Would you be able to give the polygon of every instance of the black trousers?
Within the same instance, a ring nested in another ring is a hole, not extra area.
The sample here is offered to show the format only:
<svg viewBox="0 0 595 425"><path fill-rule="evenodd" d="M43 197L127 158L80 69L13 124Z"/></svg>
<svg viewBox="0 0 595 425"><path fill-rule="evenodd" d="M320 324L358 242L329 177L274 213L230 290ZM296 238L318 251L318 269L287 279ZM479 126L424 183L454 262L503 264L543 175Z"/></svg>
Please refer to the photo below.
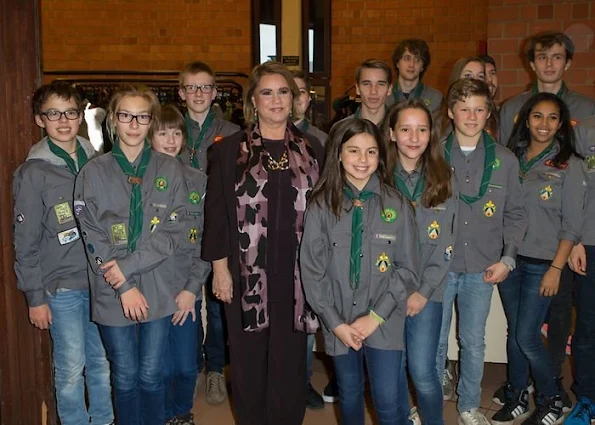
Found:
<svg viewBox="0 0 595 425"><path fill-rule="evenodd" d="M225 306L230 348L231 386L232 390L231 399L237 425L301 425L305 414L306 402L306 354L307 334L293 330L293 285L292 276L287 276L282 283L275 279L269 279L269 307L270 327L259 332L245 332L242 327L239 285L234 284L234 295L232 303ZM276 288L271 290L274 284Z"/></svg>
<svg viewBox="0 0 595 425"><path fill-rule="evenodd" d="M554 376L558 377L561 376L561 369L566 357L566 347L572 324L572 298L574 283L574 273L565 265L561 275L560 284L558 292L553 298L550 305L548 317L548 350L551 357Z"/></svg>

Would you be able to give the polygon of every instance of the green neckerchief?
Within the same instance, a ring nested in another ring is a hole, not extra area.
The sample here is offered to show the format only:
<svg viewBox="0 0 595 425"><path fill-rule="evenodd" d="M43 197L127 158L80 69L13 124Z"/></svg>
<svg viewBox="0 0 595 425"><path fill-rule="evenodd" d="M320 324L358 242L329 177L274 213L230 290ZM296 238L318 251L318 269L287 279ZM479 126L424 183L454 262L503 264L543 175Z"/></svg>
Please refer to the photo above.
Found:
<svg viewBox="0 0 595 425"><path fill-rule="evenodd" d="M557 97L561 99L563 98L567 91L567 88L564 82L562 82L562 86L561 87L556 94ZM531 89L532 94L535 95L539 93L537 82L533 82Z"/></svg>
<svg viewBox="0 0 595 425"><path fill-rule="evenodd" d="M303 126L301 130L304 133L306 133L310 126L310 125L309 121L305 118L303 120Z"/></svg>
<svg viewBox="0 0 595 425"><path fill-rule="evenodd" d="M399 171L395 168L394 176L395 178L395 182L400 193L404 195L408 200L412 202L416 202L420 197L425 187L425 180L421 174L415 186L413 194L412 195L405 182L401 177Z"/></svg>
<svg viewBox="0 0 595 425"><path fill-rule="evenodd" d="M150 145L145 139L145 142L140 163L136 169L136 171L120 148L119 140L116 140L112 149L112 154L123 172L128 177L128 181L132 186L130 202L129 228L128 237L128 248L130 253L136 250L136 242L142 233L143 221L143 210L141 184L143 176L148 166L151 156L151 150Z"/></svg>
<svg viewBox="0 0 595 425"><path fill-rule="evenodd" d="M352 230L350 252L350 285L353 290L357 290L359 286L361 259L362 243L363 221L363 205L375 192L362 191L358 197L355 196L350 188L346 186L344 189L345 194L353 204L352 223ZM356 205L356 202L362 205Z"/></svg>
<svg viewBox="0 0 595 425"><path fill-rule="evenodd" d="M420 99L425 87L421 81L418 81L417 85L414 88L410 93L410 96L406 100L413 99ZM397 81L396 87L393 87L392 93L395 104L400 102L400 98L403 93L400 88Z"/></svg>
<svg viewBox="0 0 595 425"><path fill-rule="evenodd" d="M191 119L188 113L186 113L185 120L186 122L187 136L190 143L189 143L188 147L190 151L190 161L193 168L199 168L198 159L196 153L200 147L205 136L207 132L210 128L215 118L215 113L212 107L209 111L205 120L196 139L191 139Z"/></svg>
<svg viewBox="0 0 595 425"><path fill-rule="evenodd" d="M520 171L519 176L521 183L524 178L528 173L533 166L542 159L550 153L553 149L556 142L552 141L549 146L545 148L542 152L530 160L526 162L523 157L524 155L519 158L519 165Z"/></svg>
<svg viewBox="0 0 595 425"><path fill-rule="evenodd" d="M48 138L48 144L51 152L57 156L65 161L68 167L72 174L76 176L79 170L84 166L88 159L87 155L79 141L77 139L76 143L77 165L69 154L63 149L57 145Z"/></svg>
<svg viewBox="0 0 595 425"><path fill-rule="evenodd" d="M470 196L460 193L460 199L467 204L471 204L481 199L485 195L491 178L494 163L496 159L495 149L496 141L483 129L482 134L485 149L484 164L484 168L482 178L478 195L474 196ZM448 164L451 164L451 153L454 137L454 131L450 133L450 134L445 145L445 158Z"/></svg>

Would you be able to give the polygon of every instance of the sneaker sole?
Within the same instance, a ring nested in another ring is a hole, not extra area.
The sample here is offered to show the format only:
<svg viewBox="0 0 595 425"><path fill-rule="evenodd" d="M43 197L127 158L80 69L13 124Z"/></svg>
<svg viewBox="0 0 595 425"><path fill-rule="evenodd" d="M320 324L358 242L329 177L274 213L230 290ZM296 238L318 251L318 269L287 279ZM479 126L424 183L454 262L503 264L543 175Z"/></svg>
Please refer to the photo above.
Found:
<svg viewBox="0 0 595 425"><path fill-rule="evenodd" d="M563 413L568 413L572 410L573 406L572 404L570 407L563 407L562 409ZM595 420L594 420L590 423L595 423Z"/></svg>
<svg viewBox="0 0 595 425"><path fill-rule="evenodd" d="M523 420L530 416L531 412L529 409L527 412L522 414L518 416L514 419L510 421L498 421L491 419L490 422L493 425L511 425L516 421Z"/></svg>
<svg viewBox="0 0 595 425"><path fill-rule="evenodd" d="M312 410L319 410L324 408L324 404L322 405L308 405L308 404L306 405L307 409Z"/></svg>
<svg viewBox="0 0 595 425"><path fill-rule="evenodd" d="M323 394L322 397L324 401L324 402L329 403L334 403L338 402L338 397L332 396L330 396Z"/></svg>
<svg viewBox="0 0 595 425"><path fill-rule="evenodd" d="M445 401L449 401L453 399L454 397L454 393L450 393L452 394L443 394L443 400Z"/></svg>

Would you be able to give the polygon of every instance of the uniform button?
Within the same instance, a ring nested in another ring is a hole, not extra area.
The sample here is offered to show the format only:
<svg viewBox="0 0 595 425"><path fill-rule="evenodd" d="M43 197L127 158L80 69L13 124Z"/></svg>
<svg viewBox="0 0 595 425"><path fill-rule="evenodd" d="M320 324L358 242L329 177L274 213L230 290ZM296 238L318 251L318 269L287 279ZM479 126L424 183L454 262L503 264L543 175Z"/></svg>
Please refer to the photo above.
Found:
<svg viewBox="0 0 595 425"><path fill-rule="evenodd" d="M353 301L353 306L356 306L357 304L357 302L355 301Z"/></svg>
<svg viewBox="0 0 595 425"><path fill-rule="evenodd" d="M359 256L360 256L360 258L364 256L362 252Z"/></svg>
<svg viewBox="0 0 595 425"><path fill-rule="evenodd" d="M389 239L388 244L391 244L392 241L391 242Z"/></svg>
<svg viewBox="0 0 595 425"><path fill-rule="evenodd" d="M337 246L337 243L335 242L332 243L333 246Z"/></svg>
<svg viewBox="0 0 595 425"><path fill-rule="evenodd" d="M468 225L468 222L466 221L465 220L464 225Z"/></svg>
<svg viewBox="0 0 595 425"><path fill-rule="evenodd" d="M466 178L465 182L466 180L466 183L469 183L470 179L468 178Z"/></svg>
<svg viewBox="0 0 595 425"><path fill-rule="evenodd" d="M468 246L468 243L466 242L463 244L466 246Z"/></svg>

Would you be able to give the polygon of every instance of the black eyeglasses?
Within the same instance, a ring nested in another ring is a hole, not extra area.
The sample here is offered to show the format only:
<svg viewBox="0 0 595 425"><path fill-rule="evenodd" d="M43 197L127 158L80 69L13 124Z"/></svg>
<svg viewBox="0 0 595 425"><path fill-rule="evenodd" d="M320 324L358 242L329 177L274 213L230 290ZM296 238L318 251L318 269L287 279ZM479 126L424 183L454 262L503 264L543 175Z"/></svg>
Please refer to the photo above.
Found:
<svg viewBox="0 0 595 425"><path fill-rule="evenodd" d="M144 114L134 115L129 113L123 112L117 112L116 114L117 120L121 123L131 123L134 118L139 125L149 125L152 119L152 115L148 114Z"/></svg>
<svg viewBox="0 0 595 425"><path fill-rule="evenodd" d="M188 94L195 94L199 90L199 88L202 93L208 94L212 93L216 86L212 84L206 85L200 85L193 84L189 85L183 85L182 87L185 93Z"/></svg>
<svg viewBox="0 0 595 425"><path fill-rule="evenodd" d="M48 121L58 121L64 116L69 120L74 120L78 119L80 115L80 111L74 109L70 109L62 112L54 109L49 110L38 114L46 117Z"/></svg>

